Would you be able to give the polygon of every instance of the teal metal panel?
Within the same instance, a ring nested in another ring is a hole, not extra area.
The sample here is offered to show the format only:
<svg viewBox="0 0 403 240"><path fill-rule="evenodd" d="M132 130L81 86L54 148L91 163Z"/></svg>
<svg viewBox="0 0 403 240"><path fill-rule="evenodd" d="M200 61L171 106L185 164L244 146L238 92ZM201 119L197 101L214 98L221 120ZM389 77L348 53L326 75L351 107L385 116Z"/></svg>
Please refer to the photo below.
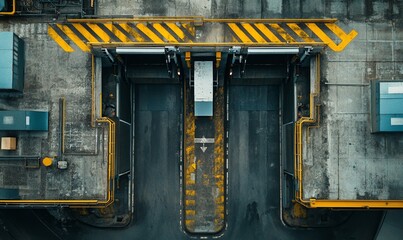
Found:
<svg viewBox="0 0 403 240"><path fill-rule="evenodd" d="M0 68L0 89L12 89L13 87L13 81L12 77L13 73L12 68Z"/></svg>
<svg viewBox="0 0 403 240"><path fill-rule="evenodd" d="M399 115L383 114L385 115L380 115L380 119L379 124L380 124L379 131L382 132L403 132L403 114Z"/></svg>
<svg viewBox="0 0 403 240"><path fill-rule="evenodd" d="M371 110L372 132L403 132L403 81L374 81L371 85Z"/></svg>
<svg viewBox="0 0 403 240"><path fill-rule="evenodd" d="M48 131L48 112L38 111L0 111L0 130L17 131Z"/></svg>
<svg viewBox="0 0 403 240"><path fill-rule="evenodd" d="M23 92L24 82L25 55L24 45L23 40L11 32L0 32L0 91L16 91Z"/></svg>
<svg viewBox="0 0 403 240"><path fill-rule="evenodd" d="M48 112L32 111L26 111L26 130L35 131L47 131L48 129Z"/></svg>
<svg viewBox="0 0 403 240"><path fill-rule="evenodd" d="M5 0L0 0L0 11L4 11L5 7Z"/></svg>
<svg viewBox="0 0 403 240"><path fill-rule="evenodd" d="M10 189L0 188L0 199L5 200L16 200L20 199L19 190L20 189Z"/></svg>
<svg viewBox="0 0 403 240"><path fill-rule="evenodd" d="M0 111L0 130L11 130L22 131L26 129L25 120L25 111Z"/></svg>
<svg viewBox="0 0 403 240"><path fill-rule="evenodd" d="M392 98L382 99L382 97L379 101L379 114L402 114L403 116L403 98L399 99L400 98Z"/></svg>
<svg viewBox="0 0 403 240"><path fill-rule="evenodd" d="M213 116L213 102L195 102L195 116Z"/></svg>
<svg viewBox="0 0 403 240"><path fill-rule="evenodd" d="M14 49L14 33L12 32L0 32L0 49L5 49L10 50Z"/></svg>

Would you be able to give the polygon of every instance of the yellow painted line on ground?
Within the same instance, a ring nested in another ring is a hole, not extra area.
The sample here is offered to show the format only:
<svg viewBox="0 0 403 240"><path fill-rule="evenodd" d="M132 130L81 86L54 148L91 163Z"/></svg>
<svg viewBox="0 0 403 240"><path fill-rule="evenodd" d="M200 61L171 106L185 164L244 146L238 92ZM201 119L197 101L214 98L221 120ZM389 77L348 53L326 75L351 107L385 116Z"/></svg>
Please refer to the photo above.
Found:
<svg viewBox="0 0 403 240"><path fill-rule="evenodd" d="M194 190L186 190L186 195L189 196L195 196L196 195L196 191Z"/></svg>
<svg viewBox="0 0 403 240"><path fill-rule="evenodd" d="M194 210L187 210L185 211L187 216L192 215L196 215L196 211Z"/></svg>
<svg viewBox="0 0 403 240"><path fill-rule="evenodd" d="M85 52L89 52L90 51L88 47L81 39L77 37L75 33L71 31L71 30L68 26L59 24L56 24L56 26L66 34L81 50Z"/></svg>
<svg viewBox="0 0 403 240"><path fill-rule="evenodd" d="M162 43L165 41L163 41L153 32L146 26L142 23L138 23L136 26L137 28L145 34L154 42L158 43Z"/></svg>
<svg viewBox="0 0 403 240"><path fill-rule="evenodd" d="M195 220L193 220L187 219L186 221L185 219L185 224L188 228L192 228L194 226L195 222Z"/></svg>
<svg viewBox="0 0 403 240"><path fill-rule="evenodd" d="M228 25L232 30L240 39L242 42L247 43L252 43L253 41L249 39L249 37L234 23L228 23Z"/></svg>
<svg viewBox="0 0 403 240"><path fill-rule="evenodd" d="M308 34L304 31L295 23L289 23L287 24L298 36L298 37L302 38L305 42L316 42L311 38L310 38Z"/></svg>
<svg viewBox="0 0 403 240"><path fill-rule="evenodd" d="M292 43L296 42L295 39L290 36L279 24L276 24L272 23L274 24L269 24L273 29L277 31L282 38L288 42Z"/></svg>
<svg viewBox="0 0 403 240"><path fill-rule="evenodd" d="M280 43L281 41L267 28L264 24L260 23L254 25L272 42L276 43Z"/></svg>
<svg viewBox="0 0 403 240"><path fill-rule="evenodd" d="M91 24L87 24L97 35L98 36L105 42L110 42L110 36L103 31L105 30L102 30L97 24L93 24L89 23Z"/></svg>
<svg viewBox="0 0 403 240"><path fill-rule="evenodd" d="M142 36L137 32L130 26L126 23L121 23L118 25L136 39L137 42L145 42L145 40L143 36Z"/></svg>
<svg viewBox="0 0 403 240"><path fill-rule="evenodd" d="M178 42L178 40L167 31L162 25L158 23L154 23L153 26L168 42L173 43Z"/></svg>
<svg viewBox="0 0 403 240"><path fill-rule="evenodd" d="M48 34L63 50L67 52L74 52L74 49L61 37L57 33L51 26L48 26Z"/></svg>
<svg viewBox="0 0 403 240"><path fill-rule="evenodd" d="M242 25L249 34L259 43L264 43L268 42L253 28L249 23L242 23Z"/></svg>
<svg viewBox="0 0 403 240"><path fill-rule="evenodd" d="M195 200L186 200L185 203L186 206L195 206L196 203Z"/></svg>
<svg viewBox="0 0 403 240"><path fill-rule="evenodd" d="M76 23L75 23L71 25L77 29L77 31L78 31L90 42L99 42L91 33L80 24Z"/></svg>

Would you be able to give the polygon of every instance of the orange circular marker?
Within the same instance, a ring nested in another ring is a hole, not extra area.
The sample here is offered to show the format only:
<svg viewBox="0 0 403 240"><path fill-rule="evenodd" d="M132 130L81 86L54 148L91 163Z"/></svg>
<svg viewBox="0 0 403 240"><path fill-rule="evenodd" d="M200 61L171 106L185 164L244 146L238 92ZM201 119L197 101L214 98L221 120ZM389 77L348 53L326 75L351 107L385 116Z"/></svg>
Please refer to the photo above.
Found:
<svg viewBox="0 0 403 240"><path fill-rule="evenodd" d="M46 157L42 159L42 164L46 167L48 167L52 165L53 161L53 159L49 157Z"/></svg>

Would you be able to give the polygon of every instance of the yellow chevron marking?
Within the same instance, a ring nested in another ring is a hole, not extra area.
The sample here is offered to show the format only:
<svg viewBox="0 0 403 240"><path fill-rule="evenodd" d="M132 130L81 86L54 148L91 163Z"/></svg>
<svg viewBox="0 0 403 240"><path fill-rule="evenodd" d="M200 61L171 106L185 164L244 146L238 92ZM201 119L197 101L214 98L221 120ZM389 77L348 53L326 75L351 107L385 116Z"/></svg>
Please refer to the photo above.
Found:
<svg viewBox="0 0 403 240"><path fill-rule="evenodd" d="M163 41L153 32L146 26L142 23L138 23L136 26L137 28L145 34L155 43L163 43Z"/></svg>
<svg viewBox="0 0 403 240"><path fill-rule="evenodd" d="M247 35L234 23L228 23L228 25L236 35L240 38L242 42L247 43L251 43L254 41L251 41Z"/></svg>
<svg viewBox="0 0 403 240"><path fill-rule="evenodd" d="M281 28L279 24L270 24L271 27L279 33L281 37L289 43L295 43L296 41L282 28Z"/></svg>
<svg viewBox="0 0 403 240"><path fill-rule="evenodd" d="M76 23L71 24L90 42L99 42L91 33L80 24Z"/></svg>
<svg viewBox="0 0 403 240"><path fill-rule="evenodd" d="M103 31L97 24L93 24L89 23L88 25L97 35L98 36L105 42L110 42L110 36Z"/></svg>
<svg viewBox="0 0 403 240"><path fill-rule="evenodd" d="M153 26L167 41L171 43L174 42L172 43L178 42L176 38L171 35L161 24L157 23L153 24Z"/></svg>
<svg viewBox="0 0 403 240"><path fill-rule="evenodd" d="M267 28L264 24L260 23L254 25L272 42L276 43L280 43L281 41Z"/></svg>
<svg viewBox="0 0 403 240"><path fill-rule="evenodd" d="M289 23L287 24L298 36L298 37L302 38L305 42L316 42L311 38L310 38L308 34L300 28L297 24L293 23Z"/></svg>
<svg viewBox="0 0 403 240"><path fill-rule="evenodd" d="M85 52L89 52L90 51L88 47L81 39L77 37L75 33L71 31L71 29L66 25L56 24L56 26L66 34L81 50Z"/></svg>
<svg viewBox="0 0 403 240"><path fill-rule="evenodd" d="M137 42L145 42L145 40L143 36L142 36L131 27L128 24L124 23L123 23L118 24L127 32L136 39Z"/></svg>
<svg viewBox="0 0 403 240"><path fill-rule="evenodd" d="M337 52L341 51L359 34L354 30L352 30L349 34L345 34L341 29L336 26L332 26L336 24L326 24L327 27L338 36L341 40L341 41L338 46L334 41L314 23L306 23L307 26L325 43L333 50Z"/></svg>
<svg viewBox="0 0 403 240"><path fill-rule="evenodd" d="M74 52L74 49L61 37L57 33L52 27L48 26L48 34L63 50L67 52Z"/></svg>
<svg viewBox="0 0 403 240"><path fill-rule="evenodd" d="M242 23L242 25L249 34L259 43L266 43L266 41L252 26L248 23Z"/></svg>

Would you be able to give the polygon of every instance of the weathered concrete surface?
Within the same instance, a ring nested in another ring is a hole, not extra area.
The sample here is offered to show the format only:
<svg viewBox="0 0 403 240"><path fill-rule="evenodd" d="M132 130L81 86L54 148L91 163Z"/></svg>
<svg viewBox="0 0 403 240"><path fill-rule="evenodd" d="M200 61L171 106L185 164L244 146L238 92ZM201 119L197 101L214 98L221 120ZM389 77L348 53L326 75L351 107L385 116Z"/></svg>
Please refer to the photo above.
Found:
<svg viewBox="0 0 403 240"><path fill-rule="evenodd" d="M103 149L107 139L107 130L104 134L102 128L97 131L91 127L91 60L90 55L77 51L71 54L67 54L47 35L47 23L13 22L13 25L3 20L0 24L0 31L13 31L25 41L25 57L26 57L24 94L22 98L14 99L0 99L0 109L21 109L49 111L49 133L19 133L18 151L14 155L59 156L59 99L63 97L66 99L66 110L65 143L66 159L69 168L65 171L58 170L55 165L50 168L40 167L36 169L26 169L24 161L18 161L15 167L7 166L7 162L0 162L0 181L2 187L9 188L20 188L21 199L106 199L107 175L107 156ZM15 180L10 182L10 178Z"/></svg>
<svg viewBox="0 0 403 240"><path fill-rule="evenodd" d="M382 22L386 20L401 19L403 15L403 2L394 0L390 1L383 1L379 0L373 1L321 0L269 0L259 1L255 0L251 1L239 0L201 0L197 1L187 0L166 0L158 1L136 0L99 0L97 4L97 14L102 15L166 16L201 16L211 18L337 18L344 20L364 21L365 20Z"/></svg>
<svg viewBox="0 0 403 240"><path fill-rule="evenodd" d="M403 80L401 49L403 43L402 28L399 23L383 21L366 23L360 22L349 22L346 27L356 29L359 33L358 37L341 53L326 52L322 58L323 62L322 71L321 128L312 130L304 170L304 198L333 199L403 199L403 184L400 179L403 172L403 163L401 159L403 155L403 134L371 134L370 123L370 95L369 82L375 80Z"/></svg>

